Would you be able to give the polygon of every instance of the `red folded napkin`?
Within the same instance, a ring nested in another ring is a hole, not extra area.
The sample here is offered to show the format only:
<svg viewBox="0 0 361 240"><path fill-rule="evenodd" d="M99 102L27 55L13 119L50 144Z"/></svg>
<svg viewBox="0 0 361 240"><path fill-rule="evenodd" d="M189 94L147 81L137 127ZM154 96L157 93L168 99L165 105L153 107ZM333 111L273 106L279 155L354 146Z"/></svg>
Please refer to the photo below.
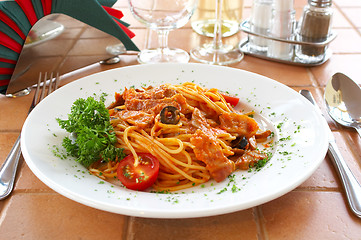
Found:
<svg viewBox="0 0 361 240"><path fill-rule="evenodd" d="M11 79L3 79L5 80L0 80L0 86L5 86L9 84L10 80Z"/></svg>
<svg viewBox="0 0 361 240"><path fill-rule="evenodd" d="M7 24L10 27L24 40L26 39L26 36L24 34L15 22L3 12L0 9L0 20Z"/></svg>
<svg viewBox="0 0 361 240"><path fill-rule="evenodd" d="M0 29L0 62L16 65L18 57L21 51L27 35L31 28L41 17L54 13L61 13L72 17L114 36L122 41L127 50L134 50L139 51L138 47L130 40L136 35L127 28L128 24L120 20L124 15L121 11L111 8L117 0L26 0L0 1L0 21L2 26L7 25L6 29ZM0 92L3 94L15 69L4 64L0 68ZM16 34L20 35L20 40ZM11 31L10 35L7 31ZM22 38L23 43L20 42Z"/></svg>
<svg viewBox="0 0 361 240"><path fill-rule="evenodd" d="M17 62L17 61L9 59L1 58L0 57L0 62L11 63L12 64L16 64Z"/></svg>
<svg viewBox="0 0 361 240"><path fill-rule="evenodd" d="M11 38L6 34L0 31L0 44L18 53L20 53L22 49L22 45L21 45L13 39Z"/></svg>
<svg viewBox="0 0 361 240"><path fill-rule="evenodd" d="M119 19L121 19L124 15L121 11L116 9L105 6L101 6L107 11L107 13L110 15Z"/></svg>
<svg viewBox="0 0 361 240"><path fill-rule="evenodd" d="M15 0L21 8L27 17L29 21L32 26L36 23L38 19L35 12L33 5L31 0Z"/></svg>
<svg viewBox="0 0 361 240"><path fill-rule="evenodd" d="M45 16L50 14L51 12L52 4L52 0L41 0L43 7L43 11Z"/></svg>
<svg viewBox="0 0 361 240"><path fill-rule="evenodd" d="M3 75L10 75L14 72L14 68L0 68L0 74Z"/></svg>
<svg viewBox="0 0 361 240"><path fill-rule="evenodd" d="M113 18L113 19L118 25L126 34L129 38L133 38L135 35L133 32L129 30L129 29L116 19Z"/></svg>

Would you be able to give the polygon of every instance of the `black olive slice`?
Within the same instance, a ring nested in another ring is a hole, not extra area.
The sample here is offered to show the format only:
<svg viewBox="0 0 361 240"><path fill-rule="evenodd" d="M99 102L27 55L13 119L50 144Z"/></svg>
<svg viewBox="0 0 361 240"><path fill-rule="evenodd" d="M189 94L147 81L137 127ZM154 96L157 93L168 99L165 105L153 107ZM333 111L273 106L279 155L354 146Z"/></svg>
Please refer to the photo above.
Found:
<svg viewBox="0 0 361 240"><path fill-rule="evenodd" d="M177 125L180 120L180 116L178 108L177 108L173 106L167 106L163 108L160 113L160 122L164 124L168 124Z"/></svg>
<svg viewBox="0 0 361 240"><path fill-rule="evenodd" d="M232 147L235 148L242 149L246 149L247 145L248 145L248 141L246 137L242 136L244 137L238 137L234 140L231 143Z"/></svg>

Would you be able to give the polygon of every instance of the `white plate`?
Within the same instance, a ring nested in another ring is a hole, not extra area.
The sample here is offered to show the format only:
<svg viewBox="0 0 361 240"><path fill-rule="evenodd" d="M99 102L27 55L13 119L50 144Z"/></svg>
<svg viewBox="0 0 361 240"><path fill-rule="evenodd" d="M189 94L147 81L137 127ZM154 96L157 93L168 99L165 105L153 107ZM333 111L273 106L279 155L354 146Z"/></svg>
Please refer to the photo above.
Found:
<svg viewBox="0 0 361 240"><path fill-rule="evenodd" d="M306 99L288 87L268 78L252 73L232 68L199 64L154 64L125 67L92 75L66 85L47 97L31 112L22 129L21 148L27 164L37 177L52 189L63 195L80 203L110 212L134 216L157 218L184 218L217 215L245 209L270 201L294 189L307 179L314 172L325 157L328 144L327 133L327 123ZM54 146L60 146L63 138L67 133L59 127L55 119L59 117L66 120L72 104L76 99L100 94L104 92L109 94L106 102L110 103L114 97L114 92L130 86L158 85L164 83L180 83L186 81L193 81L209 88L213 87L238 95L243 103L256 111L261 124L275 131L276 147L274 155L264 168L257 172L236 171L234 183L228 179L220 183L211 181L203 186L195 187L179 193L165 194L132 191L111 184L89 174L85 168L70 159L63 160L53 155ZM240 190L232 192L233 184ZM270 121L262 121L262 117Z"/></svg>

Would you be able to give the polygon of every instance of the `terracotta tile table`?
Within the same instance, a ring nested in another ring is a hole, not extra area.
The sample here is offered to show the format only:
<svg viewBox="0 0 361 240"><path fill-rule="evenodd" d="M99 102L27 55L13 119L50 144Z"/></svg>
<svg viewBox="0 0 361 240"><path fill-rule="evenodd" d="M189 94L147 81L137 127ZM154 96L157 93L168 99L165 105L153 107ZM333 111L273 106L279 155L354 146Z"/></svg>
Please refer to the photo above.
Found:
<svg viewBox="0 0 361 240"><path fill-rule="evenodd" d="M14 191L10 197L0 202L0 239L118 239L244 239L274 240L291 239L361 239L361 219L354 216L347 206L346 199L339 179L327 155L323 162L311 177L294 190L275 200L246 210L218 216L190 219L151 219L127 216L110 213L88 207L63 197L42 183L30 170L25 162L21 159ZM239 63L229 66L254 72L274 79L296 90L309 89L314 95L318 104L325 113L322 97L325 84L334 73L343 72L361 84L360 70L361 58L361 25L359 20L361 13L361 0L335 0L333 6L335 10L334 29L339 35L330 45L334 53L330 60L320 66L312 67L294 66L263 60L248 55ZM19 133L26 118L33 94L24 97L11 99L0 95L0 164L5 159ZM361 182L361 140L354 130L344 128L327 118L341 152L357 179ZM126 0L120 0L115 6L125 13L124 20L132 24L132 28L136 35L134 41L140 49L157 45L156 35L137 22L131 15ZM192 48L209 39L197 35L188 24L181 29L170 33L169 46L184 48L188 51ZM109 69L137 64L135 52L123 56L120 63L108 66L95 64L63 76L62 85L84 76ZM236 44L245 36L244 32L224 40L231 44ZM303 7L307 0L295 0L298 17ZM244 6L244 18L250 14L251 0L246 0ZM74 54L74 63L82 59L81 52ZM91 39L91 33L87 34Z"/></svg>

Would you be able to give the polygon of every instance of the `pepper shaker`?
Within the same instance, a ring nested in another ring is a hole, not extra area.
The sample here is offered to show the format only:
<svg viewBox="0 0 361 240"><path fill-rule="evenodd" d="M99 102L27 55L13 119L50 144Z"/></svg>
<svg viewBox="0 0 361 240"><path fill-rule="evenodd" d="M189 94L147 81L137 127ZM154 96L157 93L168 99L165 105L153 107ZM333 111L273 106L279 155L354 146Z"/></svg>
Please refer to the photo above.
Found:
<svg viewBox="0 0 361 240"><path fill-rule="evenodd" d="M305 42L321 42L327 40L330 34L331 30L331 25L333 13L332 4L332 0L308 0L308 4L304 8L303 15L300 20L298 24L297 31L297 40ZM321 46L321 47L309 45L296 45L296 55L303 63L320 62L324 57L328 46Z"/></svg>

